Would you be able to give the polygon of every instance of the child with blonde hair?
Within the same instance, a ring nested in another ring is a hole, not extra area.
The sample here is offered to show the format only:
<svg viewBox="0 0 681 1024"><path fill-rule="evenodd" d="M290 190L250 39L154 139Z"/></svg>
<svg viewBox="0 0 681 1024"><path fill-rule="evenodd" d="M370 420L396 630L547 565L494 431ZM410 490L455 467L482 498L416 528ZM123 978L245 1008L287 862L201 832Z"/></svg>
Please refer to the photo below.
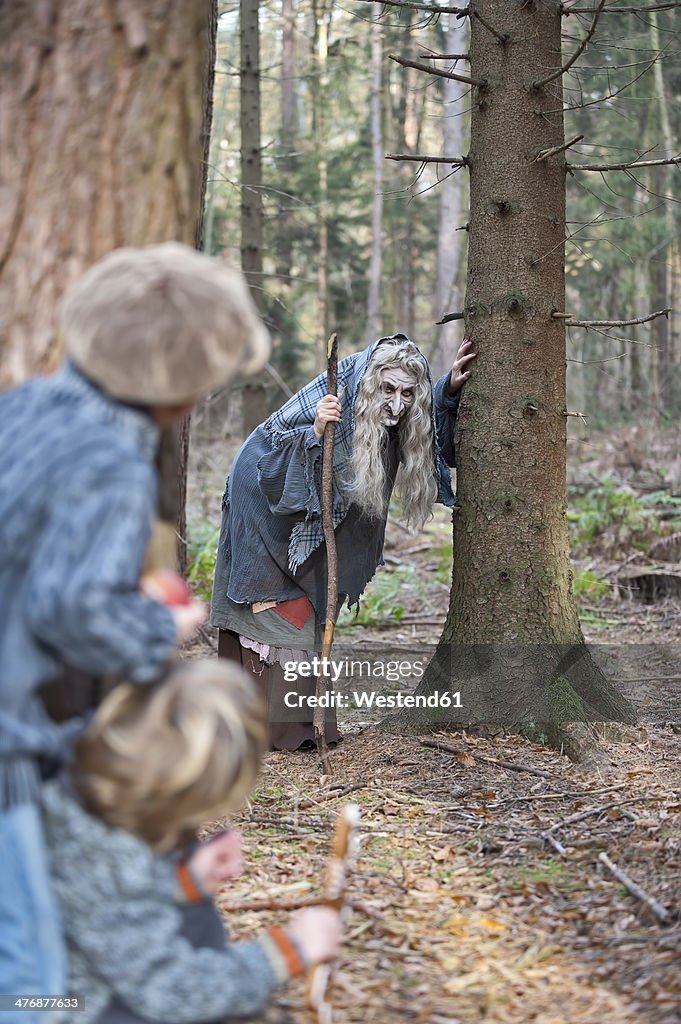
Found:
<svg viewBox="0 0 681 1024"><path fill-rule="evenodd" d="M233 664L196 661L178 664L160 682L144 688L122 683L106 697L75 747L68 776L45 786L44 817L55 888L61 908L69 957L69 994L80 999L85 1008L72 1018L82 1024L131 1024L144 1021L187 1024L258 1015L265 1007L274 989L313 965L337 954L340 929L338 913L326 907L310 907L292 916L285 929L273 928L251 941L229 944L211 894L241 871L239 834L230 829L196 847L195 830L208 821L224 818L239 807L254 784L266 742L263 710L250 680Z"/></svg>

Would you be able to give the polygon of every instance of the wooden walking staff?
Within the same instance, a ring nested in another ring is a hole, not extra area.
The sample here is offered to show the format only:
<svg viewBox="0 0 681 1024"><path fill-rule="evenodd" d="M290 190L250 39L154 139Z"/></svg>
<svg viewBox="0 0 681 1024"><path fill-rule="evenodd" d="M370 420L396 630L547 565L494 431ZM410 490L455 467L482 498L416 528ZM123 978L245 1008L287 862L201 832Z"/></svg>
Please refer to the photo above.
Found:
<svg viewBox="0 0 681 1024"><path fill-rule="evenodd" d="M326 865L323 904L339 911L343 917L348 874L357 846L357 830L360 819L360 810L356 804L347 804L340 812L336 820L330 855ZM309 1007L317 1013L318 1024L332 1024L332 1007L327 995L332 973L332 965L327 963L315 966L310 973L308 980L307 997Z"/></svg>
<svg viewBox="0 0 681 1024"><path fill-rule="evenodd" d="M327 422L325 426L322 465L322 523L327 555L327 597L325 626L322 649L322 670L316 681L316 695L318 702L313 715L313 725L317 746L325 773L330 775L330 764L325 732L326 709L319 706L319 697L328 690L328 662L333 642L338 600L338 561L333 518L333 460L336 422ZM335 395L337 391L337 336L335 332L330 336L327 346L327 393Z"/></svg>

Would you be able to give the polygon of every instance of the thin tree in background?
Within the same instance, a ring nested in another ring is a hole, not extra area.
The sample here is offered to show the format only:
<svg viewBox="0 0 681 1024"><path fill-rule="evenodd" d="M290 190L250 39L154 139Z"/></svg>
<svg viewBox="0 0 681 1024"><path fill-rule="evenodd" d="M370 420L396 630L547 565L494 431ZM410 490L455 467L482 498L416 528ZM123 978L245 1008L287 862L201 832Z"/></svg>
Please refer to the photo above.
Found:
<svg viewBox="0 0 681 1024"><path fill-rule="evenodd" d="M371 126L373 181L371 233L371 248L366 335L368 341L375 339L379 333L380 298L382 265L383 170L384 162L382 125L382 65L383 59L382 24L377 17L371 26L371 60L372 76L371 99Z"/></svg>
<svg viewBox="0 0 681 1024"><path fill-rule="evenodd" d="M243 0L240 4L240 109L241 139L241 267L245 275L258 308L262 311L264 307L263 286L263 227L260 80L259 0Z"/></svg>
<svg viewBox="0 0 681 1024"><path fill-rule="evenodd" d="M436 284L434 306L436 324L447 311L460 309L461 299L459 279L462 259L465 248L465 181L460 169L448 170L438 189L440 205L437 250ZM442 153L457 154L464 152L464 101L471 87L454 79L445 79L443 88L442 139ZM439 376L452 366L462 334L460 321L450 321L440 326L432 362L434 376ZM469 35L467 20L449 14L445 41L446 54L466 55ZM465 56L457 57L451 65L438 62L439 66L457 68L465 61Z"/></svg>
<svg viewBox="0 0 681 1024"><path fill-rule="evenodd" d="M655 309L670 306L669 298L671 291L671 269L675 228L673 209L671 203L667 202L665 208L663 243L651 266ZM670 326L667 317L656 320L655 329L657 346L656 377L658 406L661 413L668 415L671 411L670 388ZM655 89L655 100L659 115L659 124L662 133L663 155L668 159L677 155L677 147L671 125L665 87L663 64L661 60L656 60L653 69ZM655 179L653 191L659 194L668 194L674 189L668 167L655 168ZM653 11L649 16L651 48L657 53L661 51L657 12Z"/></svg>
<svg viewBox="0 0 681 1024"><path fill-rule="evenodd" d="M329 267L328 198L327 108L329 89L329 42L333 13L332 0L321 0L320 5L313 1L315 65L317 80L313 92L313 133L316 147L318 166L318 185L319 193L317 218L319 243L318 260L318 313L316 357L317 372L322 372L326 366L326 346L329 333L329 314L328 291Z"/></svg>
<svg viewBox="0 0 681 1024"><path fill-rule="evenodd" d="M278 160L278 167L281 171L285 187L278 199L277 265L275 272L287 289L290 285L292 252L289 208L291 200L287 193L294 165L293 155L298 129L296 86L295 6L294 0L282 0L282 38L280 90L280 140L281 154Z"/></svg>

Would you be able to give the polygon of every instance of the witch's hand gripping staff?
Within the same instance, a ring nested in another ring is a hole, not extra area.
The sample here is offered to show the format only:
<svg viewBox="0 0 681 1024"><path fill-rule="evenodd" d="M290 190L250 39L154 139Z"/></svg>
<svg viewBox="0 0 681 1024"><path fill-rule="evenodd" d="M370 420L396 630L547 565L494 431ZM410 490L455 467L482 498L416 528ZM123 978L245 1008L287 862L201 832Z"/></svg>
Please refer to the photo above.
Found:
<svg viewBox="0 0 681 1024"><path fill-rule="evenodd" d="M323 903L339 912L343 916L348 873L355 855L358 843L357 833L360 817L359 807L355 804L348 804L341 810L336 821L330 856L326 864ZM319 1024L332 1024L332 1007L327 996L333 968L330 963L316 965L309 974L307 995L309 1007L316 1011Z"/></svg>

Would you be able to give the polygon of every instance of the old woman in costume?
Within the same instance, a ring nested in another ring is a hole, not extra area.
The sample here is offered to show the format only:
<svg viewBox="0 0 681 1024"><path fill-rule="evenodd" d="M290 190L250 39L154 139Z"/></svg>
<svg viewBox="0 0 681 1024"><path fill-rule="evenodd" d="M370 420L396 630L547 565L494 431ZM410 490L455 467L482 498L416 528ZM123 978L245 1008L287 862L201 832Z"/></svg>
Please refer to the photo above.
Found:
<svg viewBox="0 0 681 1024"><path fill-rule="evenodd" d="M238 661L256 678L267 703L272 747L292 750L314 740L311 710L286 708L285 692L314 693L314 679L299 678L296 684L284 681L284 664L309 662L320 649L326 610L327 566L321 519L321 468L325 422L336 421L333 513L338 555L340 600L355 606L382 559L388 504L395 485L399 495L403 522L417 529L425 523L436 500L450 507L456 504L448 469L454 464L453 434L461 387L471 372L464 367L474 356L467 341L462 344L452 370L432 385L426 359L407 337L396 333L339 362L338 397L327 394L325 373L314 379L249 436L235 458L226 487L210 620L219 630L219 655ZM327 718L327 743L338 739L334 720Z"/></svg>

